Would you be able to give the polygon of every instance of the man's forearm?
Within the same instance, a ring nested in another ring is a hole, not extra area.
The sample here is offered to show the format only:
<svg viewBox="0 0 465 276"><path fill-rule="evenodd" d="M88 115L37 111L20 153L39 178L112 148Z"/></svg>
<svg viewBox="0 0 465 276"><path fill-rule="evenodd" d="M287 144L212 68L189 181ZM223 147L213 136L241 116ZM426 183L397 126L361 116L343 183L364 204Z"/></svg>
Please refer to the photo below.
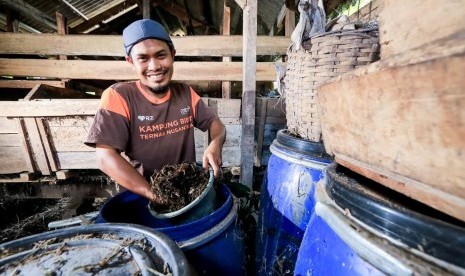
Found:
<svg viewBox="0 0 465 276"><path fill-rule="evenodd" d="M97 158L99 169L109 176L119 184L129 190L135 193L145 197L153 201L153 196L150 185L144 177L126 160L116 151L114 149L97 147L96 150Z"/></svg>
<svg viewBox="0 0 465 276"><path fill-rule="evenodd" d="M209 130L210 132L210 136L211 142L217 143L222 149L222 147L226 138L226 132L225 127L221 121L219 120L221 119L215 119L217 120L213 121L211 125Z"/></svg>

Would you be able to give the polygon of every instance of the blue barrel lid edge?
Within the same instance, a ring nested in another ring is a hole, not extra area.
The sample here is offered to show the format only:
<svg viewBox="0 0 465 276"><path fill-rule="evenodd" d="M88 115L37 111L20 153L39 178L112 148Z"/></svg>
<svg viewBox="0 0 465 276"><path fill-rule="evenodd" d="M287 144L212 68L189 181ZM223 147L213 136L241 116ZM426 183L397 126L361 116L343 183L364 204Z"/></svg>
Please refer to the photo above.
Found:
<svg viewBox="0 0 465 276"><path fill-rule="evenodd" d="M419 250L438 259L451 263L460 267L465 267L465 228L416 212L395 204L389 204L381 199L362 192L361 183L363 181L366 187L371 187L381 185L371 180L360 176L357 181L344 175L343 172L347 172L344 167L335 164L328 166L326 171L327 179L326 189L329 195L341 209L349 210L352 216L376 230L390 237L395 239L408 246ZM402 200L413 200L407 198Z"/></svg>

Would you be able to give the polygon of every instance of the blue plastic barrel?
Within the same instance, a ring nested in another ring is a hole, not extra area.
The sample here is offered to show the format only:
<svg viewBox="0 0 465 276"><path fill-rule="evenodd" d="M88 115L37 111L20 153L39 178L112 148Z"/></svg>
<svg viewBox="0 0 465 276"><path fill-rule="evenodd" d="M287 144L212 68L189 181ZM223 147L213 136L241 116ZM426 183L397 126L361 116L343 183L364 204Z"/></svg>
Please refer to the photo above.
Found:
<svg viewBox="0 0 465 276"><path fill-rule="evenodd" d="M325 182L318 183L315 210L307 226L297 258L294 275L465 275L465 224L431 208L359 175L337 164L333 164L327 168Z"/></svg>
<svg viewBox="0 0 465 276"><path fill-rule="evenodd" d="M323 144L301 139L291 135L285 130L280 130L270 148L272 154L269 160L267 170L262 185L258 220L257 227L255 267L258 275L292 275L300 244L307 225L314 208L314 185L323 178L323 169L332 161L325 153Z"/></svg>
<svg viewBox="0 0 465 276"><path fill-rule="evenodd" d="M151 275L155 274L187 276L192 275L193 272L183 252L174 241L164 234L149 228L137 225L108 223L107 225L97 224L60 229L30 236L0 244L0 275L89 275L93 274L104 275Z"/></svg>
<svg viewBox="0 0 465 276"><path fill-rule="evenodd" d="M162 219L152 216L147 206L148 200L140 196L128 191L123 192L108 200L102 207L96 220L97 223L114 222L121 222L138 224L153 228L167 235L175 241L185 253L188 260L200 275L244 275L246 270L244 237L238 225L236 225L237 211L238 206L228 188L221 184L216 192L216 208L214 212L202 218L186 223L180 223L173 219Z"/></svg>

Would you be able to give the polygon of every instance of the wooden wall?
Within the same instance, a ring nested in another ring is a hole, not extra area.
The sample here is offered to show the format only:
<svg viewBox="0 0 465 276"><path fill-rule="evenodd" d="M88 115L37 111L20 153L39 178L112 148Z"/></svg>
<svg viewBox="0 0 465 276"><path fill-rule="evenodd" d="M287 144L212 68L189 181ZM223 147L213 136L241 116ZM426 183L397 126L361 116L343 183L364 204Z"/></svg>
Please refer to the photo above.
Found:
<svg viewBox="0 0 465 276"><path fill-rule="evenodd" d="M123 42L121 36L72 35L0 33L0 54L5 55L0 60L0 75L14 77L8 80L0 80L0 87L35 87L24 100L15 102L0 101L0 133L1 139L15 141L14 147L0 145L0 160L11 158L11 151L15 152L15 165L4 165L0 170L0 174L26 171L50 175L59 170L96 168L93 150L82 144L95 113L98 100L77 98L71 93L60 92L44 86L38 88L36 84L48 84L56 86L64 86L64 81L72 79L107 80L116 81L137 79L136 75L124 60ZM173 79L179 81L243 81L243 63L239 61L224 60L220 57L241 57L243 53L242 36L189 36L187 37L173 37L177 57L185 60L191 57L202 57L204 61L176 61ZM204 99L209 105L214 106L227 128L228 135L223 152L223 166L240 166L241 116L241 99L229 99L230 93L227 98L221 99L208 98ZM273 99L257 99L257 108L266 112L257 113L256 148L255 165L266 164L268 153L261 150L271 143L266 135L274 135L278 129L285 127L284 115L273 111ZM283 56L290 42L289 37L264 37L257 37L256 47L257 55L264 56ZM276 77L274 62L256 62L256 81L274 81ZM201 156L207 139L204 133L196 132L197 142L197 154ZM68 57L68 59L58 59L59 55ZM23 124L24 134L18 131Z"/></svg>
<svg viewBox="0 0 465 276"><path fill-rule="evenodd" d="M61 170L82 169L97 169L94 149L83 144L98 106L99 99L74 99L67 89L62 89L44 85L39 85L31 91L25 99L20 101L0 101L0 174L6 174L28 172L37 172L43 175L52 175ZM256 143L255 152L256 166L268 164L269 152L268 148L279 129L285 128L285 121L284 108L278 99L266 98L257 98L257 110L265 110L257 113L256 122L257 129L255 137ZM241 99L202 98L206 103L214 108L225 125L227 130L227 137L223 150L223 167L241 166L240 156L241 120L240 114L241 108ZM201 161L204 148L208 141L208 133L195 130L197 160ZM55 96L49 90L54 90ZM61 90L66 91L58 95Z"/></svg>

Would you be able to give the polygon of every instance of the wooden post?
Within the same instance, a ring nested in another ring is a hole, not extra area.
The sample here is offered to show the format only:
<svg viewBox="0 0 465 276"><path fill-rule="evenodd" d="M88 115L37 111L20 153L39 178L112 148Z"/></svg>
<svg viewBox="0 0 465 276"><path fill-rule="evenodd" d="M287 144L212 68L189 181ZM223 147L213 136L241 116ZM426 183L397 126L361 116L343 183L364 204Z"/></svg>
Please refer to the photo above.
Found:
<svg viewBox="0 0 465 276"><path fill-rule="evenodd" d="M224 35L230 35L230 22L231 24L230 15L230 7L227 6L227 0L224 0L224 10L223 14L222 33ZM226 81L222 82L222 98L227 98L227 99L231 98L231 82L229 81ZM230 62L232 61L231 57L223 57L223 62Z"/></svg>
<svg viewBox="0 0 465 276"><path fill-rule="evenodd" d="M241 148L241 183L242 183L252 189L253 182L254 148L255 111L256 91L256 50L257 28L257 0L248 0L243 10L243 80L242 103L242 125Z"/></svg>
<svg viewBox="0 0 465 276"><path fill-rule="evenodd" d="M65 35L67 33L66 28L66 20L61 13L57 12L56 13L57 29L57 33L61 35ZM67 56L65 55L59 55L59 59L62 60L67 60Z"/></svg>
<svg viewBox="0 0 465 276"><path fill-rule="evenodd" d="M290 37L295 28L295 11L291 10L288 8L286 8L285 25L285 36L289 36Z"/></svg>
<svg viewBox="0 0 465 276"><path fill-rule="evenodd" d="M151 13L150 0L143 0L142 3L143 18L146 19L150 19L151 17Z"/></svg>
<svg viewBox="0 0 465 276"><path fill-rule="evenodd" d="M17 13L7 8L6 11L6 22L7 32L19 33L19 22Z"/></svg>

